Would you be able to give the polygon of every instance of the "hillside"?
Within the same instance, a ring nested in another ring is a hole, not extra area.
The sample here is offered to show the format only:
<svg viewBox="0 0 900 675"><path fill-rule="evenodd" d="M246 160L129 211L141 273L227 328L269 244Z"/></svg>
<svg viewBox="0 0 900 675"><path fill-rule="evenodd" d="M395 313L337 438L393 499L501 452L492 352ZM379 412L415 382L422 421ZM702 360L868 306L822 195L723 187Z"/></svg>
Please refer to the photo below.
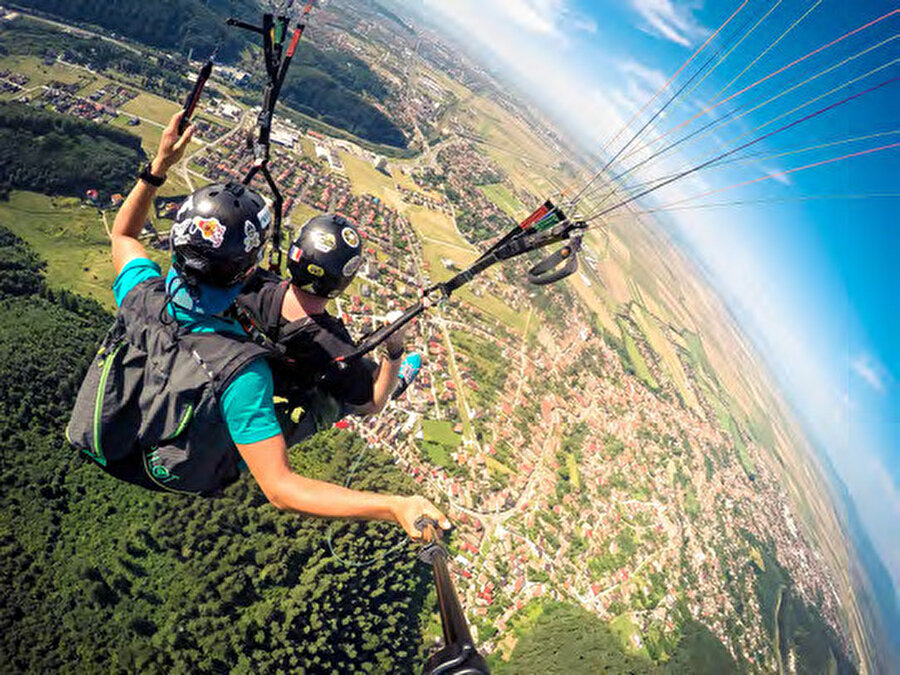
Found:
<svg viewBox="0 0 900 675"><path fill-rule="evenodd" d="M95 188L107 195L121 191L132 182L141 162L145 158L139 138L119 129L100 125L50 111L35 109L19 103L0 102L0 197L6 196L11 189L26 189L50 194L82 197L87 189Z"/></svg>
<svg viewBox="0 0 900 675"><path fill-rule="evenodd" d="M259 56L255 50L248 55L247 49L258 42L252 34L227 27L224 20L232 14L250 20L259 13L254 2L217 0L206 3L195 0L177 0L167 3L150 3L128 0L116 3L116 11L110 13L108 3L97 0L62 1L58 0L24 0L21 5L48 15L91 26L97 26L147 46L186 56L191 53L197 58L203 58L218 47L218 61L246 67L251 72L260 71L255 61ZM318 49L306 41L298 51L295 65L286 82L283 101L298 111L374 143L403 148L408 145L404 133L371 101L382 101L390 94L387 86L358 57L346 52ZM140 71L147 67L127 62L141 60L119 47L106 43L95 45L71 44L80 40L76 37L64 36L63 43L73 53L92 53L91 62L98 60L108 64L114 59L127 63L127 71ZM52 31L18 20L13 25L23 35L6 49L12 53L43 54L61 45L54 39L34 39ZM185 63L163 63L163 59L156 59L164 74L174 66L185 74L189 74ZM261 75L253 79L254 101L263 83Z"/></svg>
<svg viewBox="0 0 900 675"><path fill-rule="evenodd" d="M71 294L47 291L42 279L42 263L21 240L0 227L0 369L0 432L3 436L0 502L0 592L6 600L0 609L0 669L4 672L43 672L113 670L152 672L221 672L229 669L330 671L349 672L408 672L418 667L421 647L420 617L429 589L429 572L408 549L379 558L405 536L395 525L335 523L335 548L350 561L375 556L374 565L346 568L331 556L323 538L329 523L273 510L249 476L232 486L220 500L202 500L150 493L110 479L95 466L81 461L64 439L62 427L82 375L111 317L95 303ZM331 432L291 452L292 464L306 475L340 481L362 445L359 439ZM359 488L411 492L411 485L382 454L373 451L359 465Z"/></svg>

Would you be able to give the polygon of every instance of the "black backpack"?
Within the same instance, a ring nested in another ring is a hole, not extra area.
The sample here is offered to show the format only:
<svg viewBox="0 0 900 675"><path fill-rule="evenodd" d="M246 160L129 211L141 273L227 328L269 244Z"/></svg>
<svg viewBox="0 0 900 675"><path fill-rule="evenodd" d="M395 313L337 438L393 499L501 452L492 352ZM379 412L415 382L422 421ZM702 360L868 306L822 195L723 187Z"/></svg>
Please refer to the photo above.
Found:
<svg viewBox="0 0 900 675"><path fill-rule="evenodd" d="M346 414L347 405L362 405L373 399L373 375L378 365L370 359L364 358L350 364L343 370L336 369L333 362L335 358L352 352L357 347L342 321L328 314L309 316L293 322L286 322L281 315L283 300L290 287L290 282L271 272L257 270L245 285L232 310L250 336L277 356L269 359L273 374L276 405L283 431L291 442L297 442L321 430Z"/></svg>
<svg viewBox="0 0 900 675"><path fill-rule="evenodd" d="M219 399L236 375L253 361L270 355L267 349L242 336L213 333L191 333L175 322L161 322L167 300L164 280L160 277L138 284L127 295L80 388L66 432L69 441L113 476L149 489L211 495L238 478L240 457L220 412Z"/></svg>

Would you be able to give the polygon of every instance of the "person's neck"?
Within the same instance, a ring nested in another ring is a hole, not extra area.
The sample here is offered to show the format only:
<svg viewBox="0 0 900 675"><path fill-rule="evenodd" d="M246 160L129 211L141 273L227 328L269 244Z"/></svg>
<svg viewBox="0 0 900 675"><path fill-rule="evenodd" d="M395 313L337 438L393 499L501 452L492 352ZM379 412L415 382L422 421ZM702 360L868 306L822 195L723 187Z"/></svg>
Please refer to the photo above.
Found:
<svg viewBox="0 0 900 675"><path fill-rule="evenodd" d="M294 311L289 314L297 313L300 316L292 317L285 317L293 320L307 316L325 313L325 311L328 299L311 294L300 289L295 286L291 286L291 296L294 300Z"/></svg>

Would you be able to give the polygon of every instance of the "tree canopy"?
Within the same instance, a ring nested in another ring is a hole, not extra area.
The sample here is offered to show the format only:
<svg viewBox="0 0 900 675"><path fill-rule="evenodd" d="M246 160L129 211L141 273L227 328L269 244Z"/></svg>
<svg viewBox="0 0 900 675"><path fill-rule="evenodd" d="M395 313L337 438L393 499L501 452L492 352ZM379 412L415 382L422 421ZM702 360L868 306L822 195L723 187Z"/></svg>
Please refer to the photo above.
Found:
<svg viewBox="0 0 900 675"><path fill-rule="evenodd" d="M396 525L335 521L334 545L342 556L354 560L374 555L378 560L368 567L346 568L332 557L325 542L326 521L275 511L248 475L215 500L148 492L115 480L78 456L65 440L63 431L78 385L111 317L92 301L48 289L42 280L42 263L20 239L0 228L0 412L0 553L5 564L0 568L0 669L4 672L276 672L410 672L420 667L422 652L420 615L429 608L430 572L408 549L382 559L379 553L406 537ZM304 475L340 481L362 445L360 438L334 430L292 450L291 461ZM354 487L412 493L414 486L384 455L369 450L359 469Z"/></svg>
<svg viewBox="0 0 900 675"><path fill-rule="evenodd" d="M25 189L51 194L83 196L86 189L95 188L107 193L119 191L132 181L144 156L139 138L122 130L14 102L0 102L0 195L12 188Z"/></svg>

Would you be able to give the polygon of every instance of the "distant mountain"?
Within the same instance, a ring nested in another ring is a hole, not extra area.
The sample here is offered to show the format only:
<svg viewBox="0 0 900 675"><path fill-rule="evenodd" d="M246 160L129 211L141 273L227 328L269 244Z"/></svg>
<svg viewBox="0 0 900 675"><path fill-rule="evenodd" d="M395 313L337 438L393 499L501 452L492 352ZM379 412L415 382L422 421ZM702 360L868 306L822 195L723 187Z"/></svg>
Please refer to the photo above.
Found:
<svg viewBox="0 0 900 675"><path fill-rule="evenodd" d="M888 655L879 655L889 664L900 667L900 613L897 591L890 573L874 546L859 515L852 497L845 483L842 481L823 448L816 451L822 461L829 479L835 488L846 511L847 522L845 524L853 545L871 585L871 601L879 612L892 653Z"/></svg>
<svg viewBox="0 0 900 675"><path fill-rule="evenodd" d="M112 6L104 0L19 0L21 6L73 22L95 25L143 44L187 55L192 50L195 57L204 58L218 47L218 61L236 63L249 46L257 43L256 35L226 27L225 19L233 14L251 22L261 13L257 3L247 0L169 0L165 2L147 2L143 0L117 0ZM407 147L407 138L394 122L363 97L384 100L390 93L383 81L376 76L365 63L351 54L317 49L305 42L298 52L284 89L284 102L301 112L374 143L403 148Z"/></svg>
<svg viewBox="0 0 900 675"><path fill-rule="evenodd" d="M103 0L20 0L16 4L73 21L97 25L147 45L186 53L192 48L199 54L208 54L221 42L219 57L224 61L236 61L247 44L246 36L228 28L223 21L231 10L247 17L258 12L257 4L251 0L168 0L164 2L147 2L143 0L117 0L113 3Z"/></svg>

